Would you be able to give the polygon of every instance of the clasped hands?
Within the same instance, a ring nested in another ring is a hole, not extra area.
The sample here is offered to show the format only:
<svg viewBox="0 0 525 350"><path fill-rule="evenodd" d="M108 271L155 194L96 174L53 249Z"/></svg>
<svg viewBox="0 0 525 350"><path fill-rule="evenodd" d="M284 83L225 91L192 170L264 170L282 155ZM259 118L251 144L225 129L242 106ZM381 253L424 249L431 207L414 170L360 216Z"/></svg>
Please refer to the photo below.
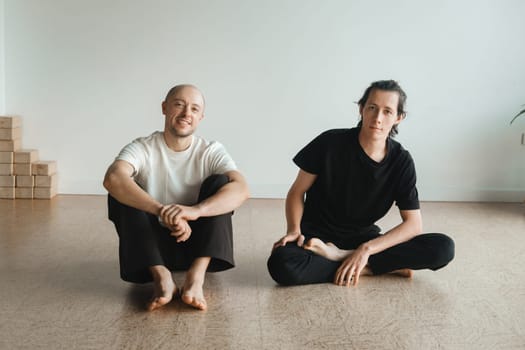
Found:
<svg viewBox="0 0 525 350"><path fill-rule="evenodd" d="M171 235L175 237L178 243L186 241L191 235L192 230L188 222L196 220L201 216L197 207L191 206L187 206L176 204L169 204L162 207L159 214L161 220L171 231Z"/></svg>

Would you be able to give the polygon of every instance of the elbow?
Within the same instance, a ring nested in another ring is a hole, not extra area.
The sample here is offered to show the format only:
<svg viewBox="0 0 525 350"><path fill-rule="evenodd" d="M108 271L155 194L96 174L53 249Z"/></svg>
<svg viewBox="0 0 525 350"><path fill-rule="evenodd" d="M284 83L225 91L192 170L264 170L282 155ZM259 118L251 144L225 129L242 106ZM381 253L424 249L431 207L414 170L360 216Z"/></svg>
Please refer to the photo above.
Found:
<svg viewBox="0 0 525 350"><path fill-rule="evenodd" d="M110 185L110 181L107 177L107 175L104 179L102 184L105 189L109 192Z"/></svg>
<svg viewBox="0 0 525 350"><path fill-rule="evenodd" d="M241 194L242 199L242 203L243 202L250 198L250 193L249 189L247 185L245 185Z"/></svg>
<svg viewBox="0 0 525 350"><path fill-rule="evenodd" d="M115 185L116 179L116 178L115 174L111 173L107 173L104 178L103 183L103 185L106 190L111 193L111 192Z"/></svg>

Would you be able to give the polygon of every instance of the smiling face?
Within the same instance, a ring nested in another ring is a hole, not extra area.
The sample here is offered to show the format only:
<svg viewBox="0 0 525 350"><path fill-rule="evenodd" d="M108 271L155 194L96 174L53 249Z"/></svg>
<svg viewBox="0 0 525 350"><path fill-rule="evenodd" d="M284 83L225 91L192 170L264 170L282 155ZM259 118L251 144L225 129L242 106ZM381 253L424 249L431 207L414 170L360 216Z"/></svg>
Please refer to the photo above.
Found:
<svg viewBox="0 0 525 350"><path fill-rule="evenodd" d="M388 137L393 126L398 124L403 120L403 115L398 114L399 93L395 91L389 91L377 89L373 89L370 93L364 105L360 105L360 112L362 119L361 133L367 138L373 140L384 140Z"/></svg>
<svg viewBox="0 0 525 350"><path fill-rule="evenodd" d="M162 111L165 116L165 132L176 138L184 138L192 135L200 122L204 116L204 100L202 95L199 90L192 86L180 86L182 87L175 88L173 92L169 94L166 99L162 104Z"/></svg>

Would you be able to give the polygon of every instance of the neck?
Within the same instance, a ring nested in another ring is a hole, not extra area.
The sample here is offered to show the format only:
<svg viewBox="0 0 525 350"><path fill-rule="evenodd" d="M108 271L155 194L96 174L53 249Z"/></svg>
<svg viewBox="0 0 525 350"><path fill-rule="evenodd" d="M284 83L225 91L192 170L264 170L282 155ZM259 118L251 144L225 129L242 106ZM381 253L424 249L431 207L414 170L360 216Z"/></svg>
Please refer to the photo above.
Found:
<svg viewBox="0 0 525 350"><path fill-rule="evenodd" d="M361 131L359 134L359 142L362 148L367 155L372 159L377 162L382 161L386 155L387 149L387 144L386 139L380 139L382 138L374 139L365 137Z"/></svg>
<svg viewBox="0 0 525 350"><path fill-rule="evenodd" d="M163 136L164 134L164 139L168 147L172 150L176 152L180 152L185 150L189 148L191 144L192 140L192 135L184 136L175 136L171 134L168 132L164 131Z"/></svg>

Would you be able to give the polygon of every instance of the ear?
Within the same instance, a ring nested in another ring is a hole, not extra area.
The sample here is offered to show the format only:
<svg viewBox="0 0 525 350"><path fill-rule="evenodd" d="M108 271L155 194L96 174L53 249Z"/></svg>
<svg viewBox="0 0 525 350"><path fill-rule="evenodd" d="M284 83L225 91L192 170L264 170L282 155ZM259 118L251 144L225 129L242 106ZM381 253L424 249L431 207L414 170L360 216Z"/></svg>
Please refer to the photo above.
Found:
<svg viewBox="0 0 525 350"><path fill-rule="evenodd" d="M404 113L400 114L399 114L395 123L393 124L397 124L396 125L400 123L402 122L400 121L403 121L406 116L406 114Z"/></svg>
<svg viewBox="0 0 525 350"><path fill-rule="evenodd" d="M163 101L161 105L162 111L162 112L165 116L166 112L166 101Z"/></svg>

